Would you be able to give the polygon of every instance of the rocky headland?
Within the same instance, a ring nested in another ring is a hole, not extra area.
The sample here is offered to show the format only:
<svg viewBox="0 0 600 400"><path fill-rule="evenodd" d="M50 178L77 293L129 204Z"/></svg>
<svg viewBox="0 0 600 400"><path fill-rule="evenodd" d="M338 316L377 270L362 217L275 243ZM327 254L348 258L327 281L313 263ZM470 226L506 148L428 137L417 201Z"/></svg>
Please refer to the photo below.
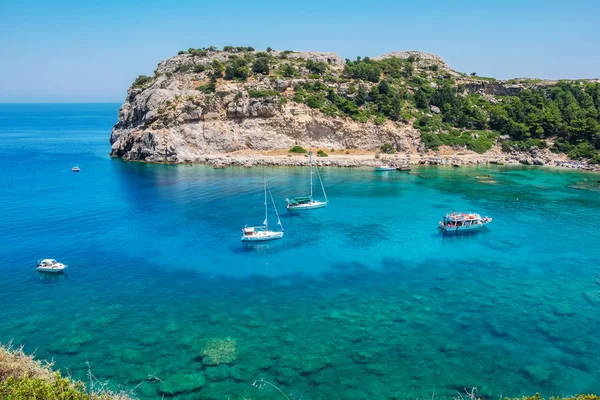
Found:
<svg viewBox="0 0 600 400"><path fill-rule="evenodd" d="M152 77L139 76L130 88L111 135L112 155L126 160L156 163L208 163L216 166L239 165L305 165L307 158L287 153L294 145L321 151L324 157L317 159L320 165L347 166L369 166L378 164L382 158L398 159L414 164L443 164L447 163L472 164L492 162L571 166L591 169L590 157L567 157L566 150L552 148L553 138L547 133L541 141L526 145L494 124L494 106L525 91L534 92L557 86L560 82L529 79L502 81L460 73L450 68L440 56L419 52L390 53L371 59L344 60L334 53L278 51L226 46L222 51L212 48L192 49L160 62ZM458 102L463 109L480 109L480 115L453 118ZM450 88L455 99L443 99L445 88Z"/></svg>

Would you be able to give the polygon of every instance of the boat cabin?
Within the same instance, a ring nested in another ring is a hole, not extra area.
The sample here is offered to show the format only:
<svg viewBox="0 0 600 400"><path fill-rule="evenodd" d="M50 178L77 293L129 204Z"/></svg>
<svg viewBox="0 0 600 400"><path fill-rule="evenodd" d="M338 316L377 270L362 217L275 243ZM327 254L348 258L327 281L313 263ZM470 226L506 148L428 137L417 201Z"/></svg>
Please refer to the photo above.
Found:
<svg viewBox="0 0 600 400"><path fill-rule="evenodd" d="M292 205L296 205L309 203L312 201L312 197L308 196L303 196L305 197L297 197L293 199L289 202Z"/></svg>
<svg viewBox="0 0 600 400"><path fill-rule="evenodd" d="M488 217L482 218L479 214L473 213L453 213L451 214L447 214L443 219L443 226L450 228L465 226L464 227L475 225L484 224L488 221Z"/></svg>

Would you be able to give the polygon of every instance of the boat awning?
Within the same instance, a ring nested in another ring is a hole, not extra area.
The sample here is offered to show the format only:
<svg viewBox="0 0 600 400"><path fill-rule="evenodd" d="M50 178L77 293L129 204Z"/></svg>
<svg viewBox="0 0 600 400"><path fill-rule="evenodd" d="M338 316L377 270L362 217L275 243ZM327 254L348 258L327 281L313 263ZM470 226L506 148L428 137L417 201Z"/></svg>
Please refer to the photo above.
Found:
<svg viewBox="0 0 600 400"><path fill-rule="evenodd" d="M309 202L313 199L309 196L304 196L306 197L298 197L294 198L294 201L298 203L302 203Z"/></svg>

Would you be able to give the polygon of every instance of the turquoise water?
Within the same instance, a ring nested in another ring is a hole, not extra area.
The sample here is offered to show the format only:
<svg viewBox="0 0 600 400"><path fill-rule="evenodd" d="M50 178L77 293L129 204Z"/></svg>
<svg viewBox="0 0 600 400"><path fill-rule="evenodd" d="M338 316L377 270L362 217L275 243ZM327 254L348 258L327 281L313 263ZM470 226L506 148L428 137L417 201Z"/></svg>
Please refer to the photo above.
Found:
<svg viewBox="0 0 600 400"><path fill-rule="evenodd" d="M0 288L0 340L21 344L41 358L53 359L62 370L87 381L88 364L95 377L115 387L136 388L139 397L149 399L175 395L178 399L283 398L273 387L251 384L262 377L298 399L360 398L425 398L451 396L464 387L477 387L483 397L600 392L600 253L598 228L600 205L600 176L573 171L512 167L418 168L408 173L376 173L367 169L325 169L321 171L331 203L327 208L297 215L286 213L283 199L306 191L306 169L217 169L201 166L154 166L110 160L108 138L118 110L117 104L64 104L60 105L0 105L0 253L2 257ZM262 173L268 176L286 231L284 239L247 248L240 243L240 226L262 222ZM474 235L442 236L435 229L444 211L478 211L495 219L487 230ZM42 257L56 258L71 266L65 276L51 277L35 272L35 262ZM493 180L479 180L477 176L490 173ZM71 173L72 165L80 165L82 173Z"/></svg>

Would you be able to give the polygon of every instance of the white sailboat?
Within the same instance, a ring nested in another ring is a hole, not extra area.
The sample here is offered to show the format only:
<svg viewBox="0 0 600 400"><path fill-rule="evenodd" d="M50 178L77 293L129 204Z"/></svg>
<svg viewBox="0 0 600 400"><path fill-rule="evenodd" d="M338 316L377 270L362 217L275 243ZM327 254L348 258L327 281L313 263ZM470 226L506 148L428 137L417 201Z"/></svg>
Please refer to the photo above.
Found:
<svg viewBox="0 0 600 400"><path fill-rule="evenodd" d="M242 230L241 242L248 242L265 241L277 239L281 239L284 233L282 225L270 189L268 186L266 179L264 179L264 197L265 215L265 219L262 226L257 226L251 227L245 226ZM269 194L276 214L278 219L277 224L282 229L279 231L269 231L268 217L267 188L269 190Z"/></svg>
<svg viewBox="0 0 600 400"><path fill-rule="evenodd" d="M309 159L310 181L310 195L306 196L296 197L292 199L286 198L287 208L289 211L300 210L306 210L322 208L328 204L328 200L326 194L319 172L317 167L317 172L320 183L323 193L324 197L324 201L320 200L315 200L313 197L313 182L312 159L312 148L309 152Z"/></svg>

